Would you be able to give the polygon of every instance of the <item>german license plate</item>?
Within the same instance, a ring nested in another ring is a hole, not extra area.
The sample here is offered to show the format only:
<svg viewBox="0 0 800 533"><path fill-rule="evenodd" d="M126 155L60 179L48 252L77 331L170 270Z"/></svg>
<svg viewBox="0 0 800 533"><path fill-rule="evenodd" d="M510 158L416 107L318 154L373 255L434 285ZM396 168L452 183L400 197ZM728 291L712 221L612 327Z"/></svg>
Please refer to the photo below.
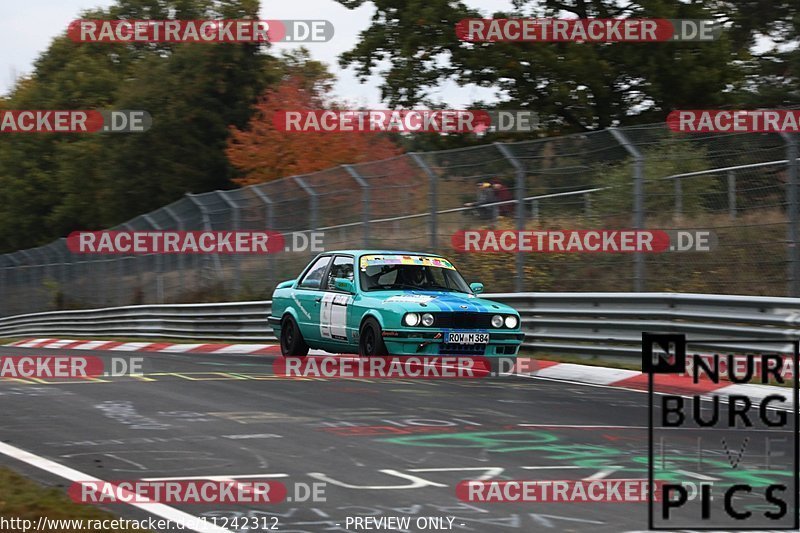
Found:
<svg viewBox="0 0 800 533"><path fill-rule="evenodd" d="M467 344L488 344L490 337L488 333L460 332L446 332L444 338L444 343Z"/></svg>

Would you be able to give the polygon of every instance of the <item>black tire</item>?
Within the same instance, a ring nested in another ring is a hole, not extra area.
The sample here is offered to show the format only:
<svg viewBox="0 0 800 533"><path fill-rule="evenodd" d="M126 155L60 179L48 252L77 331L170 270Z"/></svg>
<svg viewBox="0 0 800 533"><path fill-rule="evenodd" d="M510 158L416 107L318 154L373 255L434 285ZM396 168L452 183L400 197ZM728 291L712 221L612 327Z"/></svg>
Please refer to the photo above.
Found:
<svg viewBox="0 0 800 533"><path fill-rule="evenodd" d="M368 318L363 324L360 331L359 340L359 355L368 357L377 356L384 356L388 355L387 349L383 340L381 327L374 318Z"/></svg>
<svg viewBox="0 0 800 533"><path fill-rule="evenodd" d="M281 352L284 357L289 356L303 357L307 355L309 351L309 347L304 340L297 324L293 317L287 315L281 322L280 344Z"/></svg>

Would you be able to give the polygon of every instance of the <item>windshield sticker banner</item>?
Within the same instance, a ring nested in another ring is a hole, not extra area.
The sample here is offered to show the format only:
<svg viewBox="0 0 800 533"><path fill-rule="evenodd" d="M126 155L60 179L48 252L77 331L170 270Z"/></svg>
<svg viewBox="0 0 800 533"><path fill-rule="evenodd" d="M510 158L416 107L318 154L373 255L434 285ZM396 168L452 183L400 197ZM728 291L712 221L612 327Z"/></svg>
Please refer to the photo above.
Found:
<svg viewBox="0 0 800 533"><path fill-rule="evenodd" d="M424 256L396 255L367 255L360 258L360 266L361 270L365 270L368 266L383 265L414 265L444 268L455 270L454 266L450 262L443 258Z"/></svg>

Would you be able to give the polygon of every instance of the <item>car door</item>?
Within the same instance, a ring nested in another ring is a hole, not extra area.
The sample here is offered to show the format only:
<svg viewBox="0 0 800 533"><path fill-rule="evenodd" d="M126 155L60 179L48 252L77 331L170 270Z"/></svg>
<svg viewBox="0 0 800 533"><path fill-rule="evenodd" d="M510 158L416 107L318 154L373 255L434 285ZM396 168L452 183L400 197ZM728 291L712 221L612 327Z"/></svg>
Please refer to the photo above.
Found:
<svg viewBox="0 0 800 533"><path fill-rule="evenodd" d="M305 340L311 342L320 340L320 311L323 292L323 284L332 259L331 255L324 255L317 258L306 271L301 278L293 294L294 304L298 312L298 321L301 332Z"/></svg>
<svg viewBox="0 0 800 533"><path fill-rule="evenodd" d="M341 345L351 341L351 331L348 327L352 310L353 294L336 288L334 282L335 278L342 278L349 279L354 282L354 256L338 255L333 260L326 276L326 282L322 297L320 312L320 324L319 333L321 341L331 346Z"/></svg>

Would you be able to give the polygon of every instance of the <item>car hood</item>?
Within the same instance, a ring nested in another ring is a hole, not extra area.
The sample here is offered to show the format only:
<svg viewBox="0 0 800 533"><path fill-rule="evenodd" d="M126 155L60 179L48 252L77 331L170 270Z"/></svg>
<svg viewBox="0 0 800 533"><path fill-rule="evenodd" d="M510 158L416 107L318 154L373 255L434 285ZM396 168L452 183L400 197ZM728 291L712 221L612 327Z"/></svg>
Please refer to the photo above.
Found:
<svg viewBox="0 0 800 533"><path fill-rule="evenodd" d="M504 304L481 298L471 294L442 291L427 291L406 290L402 291L381 291L370 293L369 297L385 308L390 308L398 312L482 312L486 312L518 314L513 308Z"/></svg>

